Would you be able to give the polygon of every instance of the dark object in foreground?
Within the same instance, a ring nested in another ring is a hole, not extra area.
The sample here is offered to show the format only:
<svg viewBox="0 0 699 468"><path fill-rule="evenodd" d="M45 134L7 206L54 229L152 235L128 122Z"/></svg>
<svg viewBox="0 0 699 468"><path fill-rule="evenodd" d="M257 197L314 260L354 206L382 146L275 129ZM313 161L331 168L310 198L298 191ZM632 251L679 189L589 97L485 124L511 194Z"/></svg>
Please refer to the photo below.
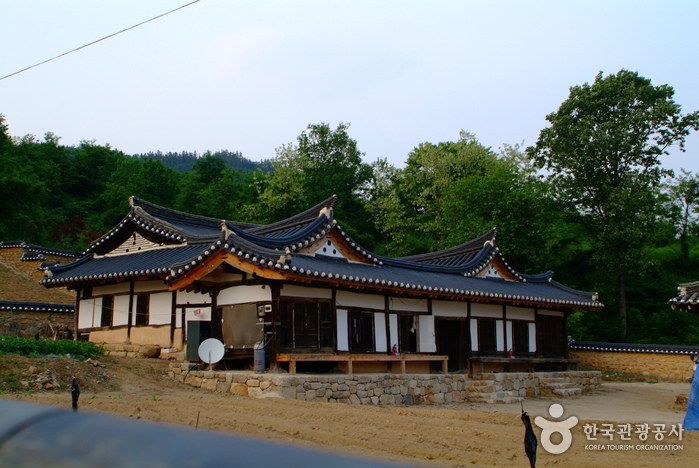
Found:
<svg viewBox="0 0 699 468"><path fill-rule="evenodd" d="M529 460L530 464L530 468L535 468L536 460L536 454L538 442L535 434L529 417L527 413L522 410L521 419L525 426L525 431L524 444L525 452Z"/></svg>
<svg viewBox="0 0 699 468"><path fill-rule="evenodd" d="M341 468L396 468L393 464L335 454L325 451L294 447L264 440L259 440L206 431L195 431L191 428L170 426L117 418L86 412L77 413L54 408L27 404L0 398L0 466L18 468L96 468L166 467L171 468L186 468L199 467L216 468L283 467L288 468L326 467ZM36 447L49 447L45 451Z"/></svg>
<svg viewBox="0 0 699 468"><path fill-rule="evenodd" d="M78 407L78 399L80 395L80 388L79 386L77 377L73 377L71 385L72 403L72 409L73 411L77 411Z"/></svg>

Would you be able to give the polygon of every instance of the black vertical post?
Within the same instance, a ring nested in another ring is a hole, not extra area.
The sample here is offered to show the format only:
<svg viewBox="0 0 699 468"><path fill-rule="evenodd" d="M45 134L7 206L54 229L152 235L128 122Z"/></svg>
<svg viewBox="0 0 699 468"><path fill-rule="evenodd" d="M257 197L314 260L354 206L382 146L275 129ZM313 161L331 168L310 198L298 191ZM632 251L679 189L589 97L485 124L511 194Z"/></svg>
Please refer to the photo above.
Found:
<svg viewBox="0 0 699 468"><path fill-rule="evenodd" d="M127 340L130 344L130 337L132 324L133 310L134 294L135 288L135 284L132 280L130 283L129 298L128 312L127 325Z"/></svg>

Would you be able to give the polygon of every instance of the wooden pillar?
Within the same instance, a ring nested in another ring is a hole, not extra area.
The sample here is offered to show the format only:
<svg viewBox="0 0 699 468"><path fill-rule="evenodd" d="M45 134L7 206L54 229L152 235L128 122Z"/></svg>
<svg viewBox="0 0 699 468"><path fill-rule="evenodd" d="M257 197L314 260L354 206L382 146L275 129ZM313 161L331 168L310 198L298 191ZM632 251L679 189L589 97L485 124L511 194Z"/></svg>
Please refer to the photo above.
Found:
<svg viewBox="0 0 699 468"><path fill-rule="evenodd" d="M271 317L273 334L271 339L266 348L266 358L269 362L270 369L275 370L280 368L276 357L278 352L277 328L276 323L281 321L280 318L280 311L281 285L277 282L270 284L272 307ZM290 363L289 368L291 373L295 373L295 363Z"/></svg>
<svg viewBox="0 0 699 468"><path fill-rule="evenodd" d="M507 307L504 303L502 306L503 312L503 332L504 354L507 358L509 349L510 343L508 343L507 336Z"/></svg>
<svg viewBox="0 0 699 468"><path fill-rule="evenodd" d="M134 295L135 287L135 282L131 280L130 284L129 297L128 313L127 320L127 341L130 345L130 337L132 324L133 310Z"/></svg>
<svg viewBox="0 0 699 468"><path fill-rule="evenodd" d="M78 330L79 322L80 296L81 298L82 290L79 288L77 288L76 291L75 314L74 312L74 342L79 340L78 336L79 336Z"/></svg>
<svg viewBox="0 0 699 468"><path fill-rule="evenodd" d="M386 330L387 350L387 354L390 355L392 354L392 346L390 328L389 312L390 310L389 296L385 295L384 298L384 303L385 325Z"/></svg>
<svg viewBox="0 0 699 468"><path fill-rule="evenodd" d="M171 310L170 333L170 346L174 346L174 338L176 327L176 322L177 306L176 302L177 298L177 291L172 291L171 306Z"/></svg>

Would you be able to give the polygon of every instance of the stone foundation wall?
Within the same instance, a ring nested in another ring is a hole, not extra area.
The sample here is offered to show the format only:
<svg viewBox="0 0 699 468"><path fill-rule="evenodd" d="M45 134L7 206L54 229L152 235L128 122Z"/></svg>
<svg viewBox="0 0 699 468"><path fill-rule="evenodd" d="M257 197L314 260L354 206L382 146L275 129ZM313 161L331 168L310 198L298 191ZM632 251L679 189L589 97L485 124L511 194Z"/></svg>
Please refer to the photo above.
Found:
<svg viewBox="0 0 699 468"><path fill-rule="evenodd" d="M169 376L175 380L191 386L208 390L258 398L275 397L308 401L369 405L418 404L438 404L468 401L481 401L484 394L517 392L521 397L547 395L550 390L547 379L566 379L573 384L580 385L581 391L590 391L600 385L601 377L599 372L572 371L566 372L482 374L476 378L463 374L436 375L432 374L411 374L297 375L271 373L259 374L241 371L216 371L190 370L192 364L171 362Z"/></svg>
<svg viewBox="0 0 699 468"><path fill-rule="evenodd" d="M184 360L184 352L180 351L176 348L161 348L157 346L124 344L103 344L107 355L132 358L133 357L159 358L169 360L175 360L181 362Z"/></svg>
<svg viewBox="0 0 699 468"><path fill-rule="evenodd" d="M693 363L689 355L683 354L672 354L641 352L624 352L581 350L569 350L570 358L580 360L579 366L584 368L642 375L653 381L676 382L691 381L693 373Z"/></svg>
<svg viewBox="0 0 699 468"><path fill-rule="evenodd" d="M72 339L74 326L74 313L30 311L2 311L0 314L0 333L7 335L14 335L26 338L34 338L38 335L41 339L53 339L55 334L57 339Z"/></svg>

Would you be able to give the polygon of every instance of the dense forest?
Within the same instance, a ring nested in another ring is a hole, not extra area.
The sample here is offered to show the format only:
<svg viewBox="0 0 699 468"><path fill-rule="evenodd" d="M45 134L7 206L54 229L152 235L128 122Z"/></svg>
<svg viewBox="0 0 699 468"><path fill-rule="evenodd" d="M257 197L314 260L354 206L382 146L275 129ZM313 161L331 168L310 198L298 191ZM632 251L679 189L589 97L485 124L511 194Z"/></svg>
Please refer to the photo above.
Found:
<svg viewBox="0 0 699 468"><path fill-rule="evenodd" d="M367 164L357 142L349 136L349 125L310 124L293 142L279 148L273 159L257 164L232 151L205 154L179 153L129 155L87 140L76 146L62 146L57 135L11 137L8 123L0 114L0 240L21 240L46 246L81 250L120 221L128 211L128 197L133 195L160 205L205 216L254 223L273 222L306 209L333 194L340 196L335 215L342 227L361 244L380 255L403 256L451 247L498 227L498 245L514 269L531 275L553 269L556 280L575 289L598 291L606 309L601 313L576 312L569 317L569 331L574 339L699 345L699 317L670 309L667 303L681 283L699 280L699 176L684 171L675 175L660 164L671 146L682 147L687 134L699 127L699 113L682 115L669 86L652 86L649 80L624 70L613 76L598 75L594 83L571 88L571 94L558 111L547 116L550 126L543 130L535 146L505 145L497 151L480 144L476 136L463 130L453 141L417 144L399 169L383 159Z"/></svg>

